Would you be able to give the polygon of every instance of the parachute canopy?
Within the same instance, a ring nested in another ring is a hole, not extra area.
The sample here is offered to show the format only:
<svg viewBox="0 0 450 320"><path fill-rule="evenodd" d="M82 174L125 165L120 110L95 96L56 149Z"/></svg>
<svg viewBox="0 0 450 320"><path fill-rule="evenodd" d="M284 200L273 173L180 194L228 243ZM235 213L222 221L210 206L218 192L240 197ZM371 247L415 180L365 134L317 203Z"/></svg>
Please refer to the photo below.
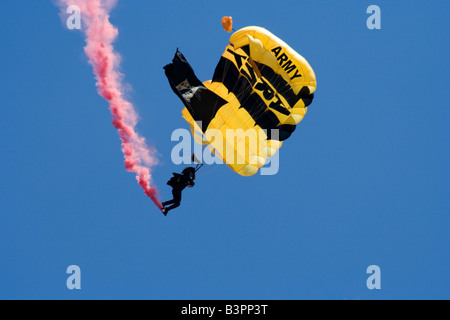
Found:
<svg viewBox="0 0 450 320"><path fill-rule="evenodd" d="M233 33L215 70L212 80L202 83L195 75L193 70L183 55L177 50L172 63L164 67L166 75L173 90L183 102L185 106L181 114L189 124L197 142L208 145L212 153L219 157L233 170L243 176L252 176L265 164L267 158L272 156L290 136L304 116L313 99L316 83L314 71L306 60L281 40L265 29L258 27L247 27Z"/></svg>
<svg viewBox="0 0 450 320"><path fill-rule="evenodd" d="M221 19L222 25L224 30L230 33L233 30L232 27L233 22L232 17L224 17Z"/></svg>

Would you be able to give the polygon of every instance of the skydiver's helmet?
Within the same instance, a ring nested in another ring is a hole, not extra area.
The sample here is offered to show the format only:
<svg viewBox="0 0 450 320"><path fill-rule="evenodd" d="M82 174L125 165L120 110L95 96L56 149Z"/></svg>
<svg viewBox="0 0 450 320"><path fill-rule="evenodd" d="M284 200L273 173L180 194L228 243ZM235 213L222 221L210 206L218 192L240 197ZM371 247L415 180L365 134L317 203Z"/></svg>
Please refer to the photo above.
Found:
<svg viewBox="0 0 450 320"><path fill-rule="evenodd" d="M195 180L195 168L193 167L186 167L182 172L182 173L184 176L193 180Z"/></svg>

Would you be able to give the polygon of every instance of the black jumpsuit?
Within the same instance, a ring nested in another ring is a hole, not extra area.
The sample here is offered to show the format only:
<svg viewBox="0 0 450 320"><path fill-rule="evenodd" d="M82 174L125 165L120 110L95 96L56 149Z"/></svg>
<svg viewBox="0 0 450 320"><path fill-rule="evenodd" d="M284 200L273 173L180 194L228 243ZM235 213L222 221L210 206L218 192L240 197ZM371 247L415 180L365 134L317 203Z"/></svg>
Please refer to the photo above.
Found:
<svg viewBox="0 0 450 320"><path fill-rule="evenodd" d="M172 191L173 199L169 201L163 203L164 208L167 204L172 206L167 207L165 213L180 206L181 200L182 192L188 185L193 186L194 182L189 176L183 175L177 173L173 173L176 183L175 181L172 185Z"/></svg>

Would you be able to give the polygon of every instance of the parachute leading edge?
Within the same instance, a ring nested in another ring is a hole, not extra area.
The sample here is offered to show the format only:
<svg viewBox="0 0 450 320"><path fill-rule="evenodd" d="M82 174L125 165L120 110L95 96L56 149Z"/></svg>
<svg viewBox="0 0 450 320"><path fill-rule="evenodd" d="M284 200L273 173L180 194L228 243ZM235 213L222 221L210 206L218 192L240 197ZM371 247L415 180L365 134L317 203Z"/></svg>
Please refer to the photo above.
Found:
<svg viewBox="0 0 450 320"><path fill-rule="evenodd" d="M178 50L171 64L165 66L165 72L172 89L184 103L185 107L182 114L191 127L192 132L198 142L198 132L203 136L203 143L208 144L213 153L220 158L234 171L244 176L254 175L265 163L265 159L273 155L281 146L283 141L289 138L306 113L308 105L312 102L316 88L316 78L313 70L306 60L281 40L265 29L258 27L247 27L233 33L215 70L212 80L202 83L195 75L193 70L185 58Z"/></svg>

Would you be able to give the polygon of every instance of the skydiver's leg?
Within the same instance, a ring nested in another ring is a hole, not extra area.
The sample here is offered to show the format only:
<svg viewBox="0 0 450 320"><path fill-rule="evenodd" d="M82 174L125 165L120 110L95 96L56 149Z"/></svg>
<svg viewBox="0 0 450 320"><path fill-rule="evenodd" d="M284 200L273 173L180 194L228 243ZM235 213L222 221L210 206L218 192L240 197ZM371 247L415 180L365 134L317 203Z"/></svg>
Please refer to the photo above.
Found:
<svg viewBox="0 0 450 320"><path fill-rule="evenodd" d="M168 205L173 204L177 202L176 199L174 192L177 188L172 187L172 189L173 199L165 202L162 202L162 204L165 208Z"/></svg>
<svg viewBox="0 0 450 320"><path fill-rule="evenodd" d="M172 192L173 196L173 200L171 200L167 202L165 202L166 206L168 204L172 204L171 206L166 208L166 213L171 210L176 208L180 206L181 201L182 189L177 188L173 188Z"/></svg>
<svg viewBox="0 0 450 320"><path fill-rule="evenodd" d="M170 201L163 202L162 204L164 207L170 204L172 204L176 201L172 200L168 200Z"/></svg>

